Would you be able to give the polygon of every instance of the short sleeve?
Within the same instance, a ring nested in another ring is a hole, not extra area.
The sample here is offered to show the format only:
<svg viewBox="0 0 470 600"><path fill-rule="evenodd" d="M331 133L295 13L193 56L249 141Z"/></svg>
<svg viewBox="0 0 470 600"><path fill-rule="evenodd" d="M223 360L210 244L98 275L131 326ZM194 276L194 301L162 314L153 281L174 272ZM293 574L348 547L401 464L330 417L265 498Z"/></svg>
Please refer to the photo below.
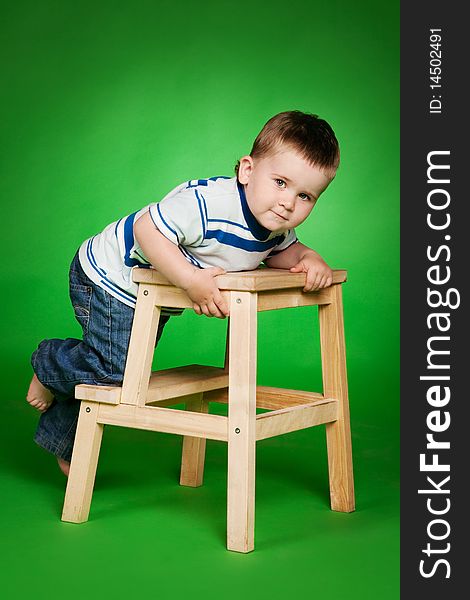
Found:
<svg viewBox="0 0 470 600"><path fill-rule="evenodd" d="M190 246L197 246L201 244L204 238L204 233L205 229L204 206L200 194L194 189L184 189L172 195L167 196L157 203L150 205L149 210L152 220L160 232L171 241L177 245Z"/></svg>
<svg viewBox="0 0 470 600"><path fill-rule="evenodd" d="M287 231L287 232L284 238L278 245L274 246L270 253L266 258L272 257L286 249L293 244L298 241L297 235L296 234L295 229L291 229Z"/></svg>

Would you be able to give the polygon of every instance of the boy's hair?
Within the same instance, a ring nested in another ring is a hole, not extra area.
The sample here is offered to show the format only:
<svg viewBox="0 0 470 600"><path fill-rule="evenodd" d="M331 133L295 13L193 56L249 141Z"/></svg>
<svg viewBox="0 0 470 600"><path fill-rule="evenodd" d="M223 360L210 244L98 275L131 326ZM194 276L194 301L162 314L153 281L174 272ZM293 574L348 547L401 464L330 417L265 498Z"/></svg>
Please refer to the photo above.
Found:
<svg viewBox="0 0 470 600"><path fill-rule="evenodd" d="M336 169L339 164L339 145L332 128L327 122L314 114L294 110L292 111L282 112L269 119L255 139L250 155L253 158L259 158L273 154L284 144L289 145L310 163L324 169ZM235 172L238 177L239 160L235 166Z"/></svg>

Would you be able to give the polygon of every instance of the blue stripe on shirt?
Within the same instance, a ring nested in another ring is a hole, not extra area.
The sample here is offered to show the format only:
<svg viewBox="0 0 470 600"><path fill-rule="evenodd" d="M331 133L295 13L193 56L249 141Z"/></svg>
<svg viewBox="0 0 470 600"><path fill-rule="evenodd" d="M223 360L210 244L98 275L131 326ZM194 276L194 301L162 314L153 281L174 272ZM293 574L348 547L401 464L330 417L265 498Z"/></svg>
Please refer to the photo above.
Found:
<svg viewBox="0 0 470 600"><path fill-rule="evenodd" d="M122 220L122 218L116 223L115 230L115 236L117 240L118 237L118 227Z"/></svg>
<svg viewBox="0 0 470 600"><path fill-rule="evenodd" d="M160 218L162 222L168 229L170 231L175 235L178 244L179 244L179 240L177 232L173 229L170 226L164 219L159 206L160 205L156 204L156 208ZM152 220L157 228L158 228L157 224L155 222L152 217ZM150 215L152 216L151 213L150 211Z"/></svg>
<svg viewBox="0 0 470 600"><path fill-rule="evenodd" d="M216 176L205 179L191 180L187 181L187 185L185 189L191 188L199 186L208 186L208 181L215 181L218 179L231 179L231 177L227 176ZM194 181L197 183L192 183Z"/></svg>
<svg viewBox="0 0 470 600"><path fill-rule="evenodd" d="M201 268L203 267L201 265L194 256L187 251L184 247L180 245L179 248L183 255L188 258L193 265L198 267Z"/></svg>
<svg viewBox="0 0 470 600"><path fill-rule="evenodd" d="M196 188L195 193L198 202L198 206L200 214L202 225L202 233L204 239L205 237L206 227L204 218L204 214L202 204L202 200L198 193L197 189Z"/></svg>
<svg viewBox="0 0 470 600"><path fill-rule="evenodd" d="M101 276L105 276L106 272L97 265L96 261L92 252L92 245L93 241L96 236L95 236L89 240L87 246L87 257L91 265L97 273Z"/></svg>
<svg viewBox="0 0 470 600"><path fill-rule="evenodd" d="M106 272L102 269L97 266L96 260L93 254L92 247L92 242L94 238L91 238L87 245L87 256L92 267L98 274L101 278L101 282L117 294L125 298L135 304L136 299L133 295L120 288L110 280L106 276Z"/></svg>
<svg viewBox="0 0 470 600"><path fill-rule="evenodd" d="M127 217L124 224L124 233L125 251L124 262L126 266L131 267L142 264L139 261L133 258L130 258L130 254L134 245L135 245L135 240L133 230L133 226L135 218L137 211Z"/></svg>
<svg viewBox="0 0 470 600"><path fill-rule="evenodd" d="M204 197L201 192L201 195L203 206L205 216L206 228L207 230L208 214L206 201Z"/></svg>
<svg viewBox="0 0 470 600"><path fill-rule="evenodd" d="M119 296L120 296L128 301L132 302L135 306L136 301L136 297L130 296L124 293L121 289L114 285L113 285L107 280L102 279L101 282L103 285L107 287Z"/></svg>
<svg viewBox="0 0 470 600"><path fill-rule="evenodd" d="M281 243L284 239L284 235L280 235L268 240L264 241L247 240L231 233L225 232L221 230L208 230L206 233L206 239L217 239L222 244L238 248L250 252L263 252Z"/></svg>

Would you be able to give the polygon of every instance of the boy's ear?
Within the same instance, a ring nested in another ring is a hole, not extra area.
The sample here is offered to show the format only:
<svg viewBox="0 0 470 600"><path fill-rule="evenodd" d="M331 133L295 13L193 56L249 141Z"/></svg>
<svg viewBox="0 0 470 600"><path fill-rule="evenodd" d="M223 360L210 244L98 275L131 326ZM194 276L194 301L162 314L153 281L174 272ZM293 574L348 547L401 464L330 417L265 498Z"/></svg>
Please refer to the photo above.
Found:
<svg viewBox="0 0 470 600"><path fill-rule="evenodd" d="M238 180L243 184L247 184L253 169L253 159L249 154L240 158L239 163L238 176Z"/></svg>

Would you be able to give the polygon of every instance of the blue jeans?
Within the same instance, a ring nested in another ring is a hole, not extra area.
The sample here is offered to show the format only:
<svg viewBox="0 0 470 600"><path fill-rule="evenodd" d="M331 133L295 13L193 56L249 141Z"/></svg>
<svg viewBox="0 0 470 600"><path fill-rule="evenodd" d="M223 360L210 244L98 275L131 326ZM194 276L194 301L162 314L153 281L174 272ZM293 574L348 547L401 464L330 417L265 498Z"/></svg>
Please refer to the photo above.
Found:
<svg viewBox="0 0 470 600"><path fill-rule="evenodd" d="M61 458L70 461L72 453L80 405L80 401L75 399L74 387L81 383L100 385L118 385L122 383L134 313L134 309L117 300L106 291L92 282L83 271L79 261L77 252L70 266L69 281L70 298L75 312L75 316L83 329L83 340L72 338L43 340L33 354L31 360L32 367L40 382L53 393L54 399L49 408L41 415L34 439L37 444ZM169 317L161 315L155 345L156 347Z"/></svg>

